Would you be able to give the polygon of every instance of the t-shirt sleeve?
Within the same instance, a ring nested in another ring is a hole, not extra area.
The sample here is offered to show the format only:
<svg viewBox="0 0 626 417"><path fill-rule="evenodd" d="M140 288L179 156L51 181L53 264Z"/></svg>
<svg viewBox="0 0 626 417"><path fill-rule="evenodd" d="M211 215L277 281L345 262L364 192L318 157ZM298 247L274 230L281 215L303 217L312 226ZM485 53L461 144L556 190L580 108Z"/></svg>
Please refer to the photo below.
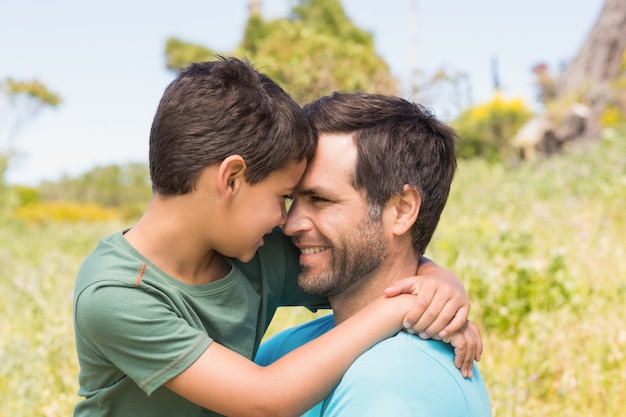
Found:
<svg viewBox="0 0 626 417"><path fill-rule="evenodd" d="M83 290L77 300L75 310L76 332L94 352L93 358L97 358L103 366L112 364L129 377L147 393L151 393L195 362L211 343L211 339L203 332L193 328L157 295L138 288L118 286L93 285Z"/></svg>
<svg viewBox="0 0 626 417"><path fill-rule="evenodd" d="M261 344L254 358L255 363L262 366L268 366L279 359L290 351L284 345L289 336L286 331L269 339Z"/></svg>

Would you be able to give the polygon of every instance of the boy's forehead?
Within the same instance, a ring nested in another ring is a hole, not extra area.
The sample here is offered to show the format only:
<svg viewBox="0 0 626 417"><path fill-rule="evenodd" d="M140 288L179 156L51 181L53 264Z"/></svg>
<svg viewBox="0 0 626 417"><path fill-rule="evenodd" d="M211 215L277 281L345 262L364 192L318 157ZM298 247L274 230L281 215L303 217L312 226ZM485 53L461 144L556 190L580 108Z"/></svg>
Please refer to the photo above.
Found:
<svg viewBox="0 0 626 417"><path fill-rule="evenodd" d="M283 176L288 184L288 188L295 189L302 177L306 168L307 164L306 160L296 161L295 160L289 162L287 166L282 169Z"/></svg>

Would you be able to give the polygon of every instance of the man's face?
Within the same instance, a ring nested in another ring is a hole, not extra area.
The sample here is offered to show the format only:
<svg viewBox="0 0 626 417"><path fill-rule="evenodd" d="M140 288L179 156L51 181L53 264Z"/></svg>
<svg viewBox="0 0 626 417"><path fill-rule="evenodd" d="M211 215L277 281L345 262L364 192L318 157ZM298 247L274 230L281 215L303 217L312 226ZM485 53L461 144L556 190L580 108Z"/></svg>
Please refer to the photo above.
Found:
<svg viewBox="0 0 626 417"><path fill-rule="evenodd" d="M357 151L351 135L335 134L322 134L319 139L315 155L296 189L294 202L289 212L287 221L283 227L285 233L293 237L294 244L301 250L300 263L302 270L299 279L299 284L306 292L328 296L334 296L346 290L381 264L388 252L384 228L380 214L371 214L364 194L353 187L353 176L357 155Z"/></svg>

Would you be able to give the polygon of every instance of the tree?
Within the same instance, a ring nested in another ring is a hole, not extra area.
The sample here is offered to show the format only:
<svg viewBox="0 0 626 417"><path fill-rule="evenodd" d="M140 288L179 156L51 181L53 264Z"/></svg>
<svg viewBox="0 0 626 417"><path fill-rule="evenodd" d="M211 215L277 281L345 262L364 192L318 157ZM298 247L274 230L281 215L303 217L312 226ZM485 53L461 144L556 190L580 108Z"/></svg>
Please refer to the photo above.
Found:
<svg viewBox="0 0 626 417"><path fill-rule="evenodd" d="M212 49L208 48L192 43L181 40L177 38L169 38L166 42L165 55L166 53L166 64L167 68L174 71L178 71L193 62L198 62L208 60L215 56L218 52Z"/></svg>
<svg viewBox="0 0 626 417"><path fill-rule="evenodd" d="M8 149L12 149L12 141L18 131L22 126L24 122L35 117L42 108L47 107L56 107L61 103L61 99L59 95L51 91L42 83L37 80L25 81L18 81L8 77L5 81L0 81L0 92L2 96L2 107L7 107L2 113L2 119L0 119L0 125L1 139L0 143L2 150Z"/></svg>
<svg viewBox="0 0 626 417"><path fill-rule="evenodd" d="M140 163L130 163L121 165L116 164L96 167L85 173L75 177L64 176L60 181L44 181L39 186L40 199L45 202L56 201L70 201L82 203L92 203L104 207L122 209L130 216L140 215L151 198L151 184L148 166Z"/></svg>
<svg viewBox="0 0 626 417"><path fill-rule="evenodd" d="M575 57L567 66L563 73L556 77L550 77L544 65L534 67L547 113L539 115L520 131L513 140L529 154L538 149L544 153L555 153L567 142L585 139L597 139L601 137L602 118L607 109L618 108L622 114L626 111L625 85L626 79L626 0L606 0L594 25L585 41Z"/></svg>
<svg viewBox="0 0 626 417"><path fill-rule="evenodd" d="M37 80L25 81L18 81L8 77L5 81L0 81L0 185L4 184L4 175L15 153L14 140L18 131L26 121L35 117L43 107L57 107L62 101L59 95L51 91L42 83Z"/></svg>
<svg viewBox="0 0 626 417"><path fill-rule="evenodd" d="M381 57L376 54L372 35L354 25L345 13L339 0L301 0L293 9L289 18L266 20L261 17L259 0L250 3L251 12L245 28L243 40L236 50L225 55L245 56L261 71L267 73L293 95L298 102L304 103L336 90L347 91L369 91L383 93L397 93L397 82L391 75L389 67ZM209 48L170 38L167 43L168 68L181 68L193 61L211 58L216 51Z"/></svg>

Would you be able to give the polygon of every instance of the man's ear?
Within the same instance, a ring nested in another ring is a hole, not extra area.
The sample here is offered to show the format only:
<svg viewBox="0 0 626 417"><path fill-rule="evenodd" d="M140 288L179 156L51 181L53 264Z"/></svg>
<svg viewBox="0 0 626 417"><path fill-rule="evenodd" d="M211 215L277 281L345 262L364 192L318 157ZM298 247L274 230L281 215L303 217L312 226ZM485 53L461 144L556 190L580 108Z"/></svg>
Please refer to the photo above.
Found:
<svg viewBox="0 0 626 417"><path fill-rule="evenodd" d="M392 230L395 235L402 235L409 231L417 219L421 204L421 196L416 188L405 184L402 193L393 198L394 216Z"/></svg>
<svg viewBox="0 0 626 417"><path fill-rule="evenodd" d="M218 187L221 197L230 197L238 191L243 181L245 182L244 173L247 166L244 159L239 155L231 155L223 160L219 166L218 173Z"/></svg>

